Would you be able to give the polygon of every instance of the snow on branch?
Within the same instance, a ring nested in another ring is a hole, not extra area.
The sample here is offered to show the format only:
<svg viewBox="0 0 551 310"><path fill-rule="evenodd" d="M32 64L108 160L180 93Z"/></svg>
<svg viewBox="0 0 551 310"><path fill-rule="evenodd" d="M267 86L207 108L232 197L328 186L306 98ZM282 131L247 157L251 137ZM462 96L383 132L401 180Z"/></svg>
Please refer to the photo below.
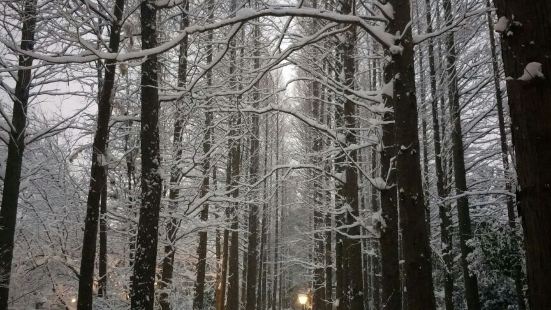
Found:
<svg viewBox="0 0 551 310"><path fill-rule="evenodd" d="M317 18L344 24L349 24L359 26L385 47L390 48L396 48L396 38L394 35L387 33L382 25L374 25L369 22L379 22L384 21L378 16L358 16L341 14L324 10L309 8L271 7L254 11L251 9L242 14L203 25L193 25L185 28L173 39L153 48L123 53L115 53L94 49L92 44L85 44L82 38L81 43L86 46L87 51L80 54L66 55L46 54L22 50L12 42L10 42L0 37L0 42L16 52L22 54L50 63L55 63L59 64L68 63L86 63L102 59L109 59L122 62L146 57L151 55L160 54L170 50L178 46L188 35L214 30L235 24L242 23L261 17L298 17Z"/></svg>

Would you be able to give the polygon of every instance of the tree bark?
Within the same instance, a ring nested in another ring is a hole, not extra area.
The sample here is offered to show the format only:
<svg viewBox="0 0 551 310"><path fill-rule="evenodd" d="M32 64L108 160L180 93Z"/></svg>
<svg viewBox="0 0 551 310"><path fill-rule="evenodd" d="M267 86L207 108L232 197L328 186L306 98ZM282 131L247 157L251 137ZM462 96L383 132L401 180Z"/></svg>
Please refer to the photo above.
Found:
<svg viewBox="0 0 551 310"><path fill-rule="evenodd" d="M239 227L238 208L239 203L236 201L239 196L239 183L241 163L241 140L240 135L241 117L238 113L230 118L230 124L229 157L229 169L230 177L228 184L231 190L231 195L234 201L231 203L229 216L231 223L231 231L229 234L228 265L227 303L226 310L238 310L240 307L239 288L240 284L239 275L239 235L238 231ZM235 43L232 43L230 58L231 63L230 66L231 85L232 89L237 89L236 66L235 64L237 59ZM239 104L239 97L233 101L237 107ZM235 9L236 2L232 1L232 8Z"/></svg>
<svg viewBox="0 0 551 310"><path fill-rule="evenodd" d="M107 298L107 226L107 179L108 169L106 166L104 176L105 176L104 185L101 193L100 204L100 210L99 237L100 241L99 248L99 259L98 273L99 277L98 284L98 297Z"/></svg>
<svg viewBox="0 0 551 310"><path fill-rule="evenodd" d="M261 238L260 261L259 283L260 283L258 296L259 302L257 303L258 309L263 310L267 308L267 277L268 273L267 258L269 257L268 244L269 237L268 236L270 224L269 219L269 212L268 208L269 204L268 199L268 178L266 178L263 183L263 210L262 219ZM268 127L269 121L268 114L265 118L264 141L264 175L266 175L268 171Z"/></svg>
<svg viewBox="0 0 551 310"><path fill-rule="evenodd" d="M383 149L381 153L381 171L388 187L381 191L381 215L384 221L384 225L380 230L381 264L382 274L381 278L382 296L382 309L400 309L401 305L400 271L399 264L398 223L398 211L396 181L396 164L394 160L396 154L395 127L393 122L394 118L391 112L386 112L382 121L386 122L382 127L382 137ZM385 83L391 83L395 73L385 69ZM387 105L393 103L391 98L386 98Z"/></svg>
<svg viewBox="0 0 551 310"><path fill-rule="evenodd" d="M100 197L106 182L106 170L104 166L107 165L107 156L106 152L109 135L109 123L112 107L111 99L114 87L116 70L116 60L105 60L105 73L98 104L98 111L97 126L92 147L93 151L91 172L87 203L80 271L78 295L77 307L79 310L92 309L92 304L94 264L95 259L100 207ZM115 19L111 26L109 50L116 53L119 49L121 24L123 19L123 15L125 0L117 0L113 9Z"/></svg>
<svg viewBox="0 0 551 310"><path fill-rule="evenodd" d="M229 218L231 222L231 231L228 236L229 237L228 260L228 268L227 301L226 310L240 310L240 304L239 250L239 224L238 209L239 203L236 201L239 196L239 186L241 163L241 140L240 136L241 130L241 115L237 113L230 118L230 128L229 152L228 157L230 162L229 165L230 178L228 184L231 190L231 195L234 201L231 202ZM235 90L238 89L236 73L236 63L237 59L236 50L236 44L232 40L230 55L230 67L229 69L231 88ZM237 7L236 0L231 0L231 11L234 12ZM231 100L238 107L240 98L236 98Z"/></svg>
<svg viewBox="0 0 551 310"><path fill-rule="evenodd" d="M398 223L399 218L398 213L396 181L396 163L394 159L396 155L396 150L394 116L392 112L387 112L383 117L384 124L382 127L382 140L383 148L380 154L381 170L381 175L385 180L388 187L380 191L381 207L381 215L385 225L381 228L379 241L381 250L381 296L382 300L381 309L400 309L402 301L400 282ZM391 83L395 73L385 70L384 79L384 83ZM386 102L385 105L389 108L393 108L393 103L392 98L385 98Z"/></svg>
<svg viewBox="0 0 551 310"><path fill-rule="evenodd" d="M427 48L428 52L430 83L432 126L435 156L436 183L437 191L440 222L440 234L442 249L442 255L444 263L444 300L446 310L454 310L453 299L453 270L452 241L451 229L452 225L451 212L449 203L444 202L444 199L447 195L445 187L446 183L442 160L443 160L442 146L440 132L440 120L438 110L438 97L437 92L435 56L434 45L433 39L429 39ZM433 32L432 17L429 0L424 0L427 10L425 14L427 26L427 33Z"/></svg>
<svg viewBox="0 0 551 310"><path fill-rule="evenodd" d="M257 310L257 297L258 265L259 256L258 243L259 238L258 234L259 208L258 203L254 202L249 204L249 212L248 223L249 229L248 242L247 263L246 310ZM259 177L260 157L260 139L259 141L260 132L259 115L255 113L251 115L252 129L250 140L250 148L249 152L250 164L249 169L250 183L253 184L257 182ZM254 69L260 69L260 49L259 51L260 29L256 23L253 30L253 44L255 48L253 56L254 58ZM260 97L258 90L261 84L258 81L255 86L256 91L253 92L252 98L254 102L252 107L258 108ZM256 194L252 201L256 200Z"/></svg>
<svg viewBox="0 0 551 310"><path fill-rule="evenodd" d="M199 244L197 250L197 275L195 285L195 294L193 302L193 310L203 310L205 306L204 303L204 293L206 269L207 244L208 238L207 231L204 230L199 233ZM210 161L210 157L212 138L212 130L213 112L205 112L203 146L203 158L202 168L204 176L202 182L200 190L200 197L203 198L208 194L210 185L209 178L211 166ZM212 61L212 48L213 34L210 30L208 34L207 53L206 61L209 65ZM207 202L204 202L200 215L201 222L207 222L209 213L209 206ZM207 9L209 13L209 20L213 19L214 1L210 0L207 5ZM212 70L209 70L206 75L207 87L212 86Z"/></svg>
<svg viewBox="0 0 551 310"><path fill-rule="evenodd" d="M337 173L342 177L337 186L337 194L339 198L339 207L343 209L342 224L347 228L342 228L345 235L341 236L341 269L342 277L341 296L339 300L339 309L355 309L360 310L364 309L362 266L361 240L349 236L360 236L360 228L355 219L359 218L358 183L358 173L355 164L357 160L357 150L339 152L336 164ZM344 95L350 95L348 88L353 89L354 85L356 66L354 59L357 36L355 27L351 26L349 30L345 32L345 39L340 53L344 78L341 82L344 86ZM357 143L357 130L358 124L356 106L352 100L344 99L343 105L337 113L342 115L341 125L337 124L344 139L337 142L341 149ZM340 1L339 13L347 15L355 12L355 0Z"/></svg>
<svg viewBox="0 0 551 310"><path fill-rule="evenodd" d="M385 76L394 80L394 93L391 101L394 107L396 144L397 148L396 163L397 179L400 213L400 226L402 230L403 250L405 262L404 268L406 277L407 301L408 309L423 309L430 310L435 309L432 274L429 246L429 236L426 230L425 203L422 184L419 149L417 101L416 96L414 64L414 54L411 27L407 26L411 20L411 9L409 1L389 0L395 12L394 17L387 26L387 32L394 33L405 31L398 42L403 48L402 53L390 54L392 61L385 66Z"/></svg>
<svg viewBox="0 0 551 310"><path fill-rule="evenodd" d="M279 229L280 225L280 214L279 191L280 184L279 181L279 170L276 170L275 180L274 215L274 227L275 225L273 255L274 253L273 270L272 294L271 299L272 299L271 308L273 310L278 310L278 288L280 275L279 262L279 241L280 233ZM276 112L276 131L275 162L275 166L279 165L279 141L280 137L279 114L280 113Z"/></svg>
<svg viewBox="0 0 551 310"><path fill-rule="evenodd" d="M500 143L504 176L506 180L505 186L505 190L509 193L513 194L512 181L511 182L512 173L508 156L508 147L507 136L504 112L503 95L500 86L500 77L499 62L494 34L494 26L492 18L492 11L488 10L487 17L490 42L490 47L492 59L492 64L495 92L496 103L498 119L498 124L500 135ZM511 196L507 196L507 205L508 221L511 232L512 244L517 256L518 262L514 267L513 273L517 302L519 310L525 310L526 306L523 289L524 275L522 268L522 255L520 247L518 243L519 239L517 232L517 216L515 210L515 199ZM487 0L487 9L493 8L490 0Z"/></svg>
<svg viewBox="0 0 551 310"><path fill-rule="evenodd" d="M166 224L167 238L167 243L164 248L164 256L161 268L161 280L159 284L161 291L159 298L159 303L162 310L170 310L170 304L168 298L168 291L172 282L174 266L176 233L179 226L180 221L171 216ZM181 106L177 102L176 106L174 127L173 134L173 147L175 151L175 161L178 163L182 156L182 147L181 143L182 139L183 121L181 115ZM177 200L179 196L179 190L177 184L182 172L174 165L171 170L169 197L169 214L171 215L178 207ZM184 87L186 83L188 39L186 36L180 45L179 55L178 76L178 87ZM189 7L189 1L185 1L181 8L182 14L180 25L180 30L189 26L189 19L188 15Z"/></svg>
<svg viewBox="0 0 551 310"><path fill-rule="evenodd" d="M222 254L220 268L220 279L219 286L216 291L216 310L224 310L225 304L226 295L227 275L228 249L229 251L229 230L225 229L223 233L223 237Z"/></svg>
<svg viewBox="0 0 551 310"><path fill-rule="evenodd" d="M507 87L512 127L513 143L515 150L519 190L517 194L517 207L522 220L525 241L529 305L531 309L551 309L551 288L548 284L551 274L551 238L551 226L547 223L551 222L551 190L549 186L551 182L551 149L548 145L551 140L551 124L548 120L551 116L551 60L549 56L551 52L551 19L551 2L544 0L535 0L528 3L514 0L496 0L497 15L508 24L502 38L502 52L506 77L511 77L507 82ZM537 67L541 66L542 76L533 76L538 70L525 70L530 65ZM524 75L530 78L517 79Z"/></svg>
<svg viewBox="0 0 551 310"><path fill-rule="evenodd" d="M446 37L446 54L448 89L448 100L452 125L451 135L453 166L456 195L460 196L457 201L460 247L461 253L461 264L465 288L465 297L468 309L473 310L480 309L480 301L479 297L477 276L470 272L468 257L473 250L469 243L473 236L472 232L470 215L468 198L464 193L468 190L467 186L462 128L461 122L460 99L456 64L457 56L455 45L454 32L449 32ZM444 0L443 5L446 22L446 26L451 26L453 23L453 12L452 5L450 0Z"/></svg>
<svg viewBox="0 0 551 310"><path fill-rule="evenodd" d="M240 310L239 287L239 235L238 231L239 227L237 209L238 202L232 202L230 215L231 227L229 248L228 259L228 270L227 301L226 310ZM239 137L236 140L231 142L230 152L231 164L231 183L232 197L235 201L239 196L239 190L237 186L239 182L241 149ZM236 115L232 124L232 128L237 128L241 125L240 116ZM232 129L229 136L237 137L237 130Z"/></svg>
<svg viewBox="0 0 551 310"><path fill-rule="evenodd" d="M13 255L18 203L21 179L23 157L25 146L25 135L27 124L27 111L32 75L31 68L33 60L30 56L19 55L19 64L20 68L17 73L12 119L11 124L12 126L9 137L8 151L0 212L0 309L7 309L8 305L9 290ZM37 20L37 0L25 0L22 18L21 42L20 46L21 50L30 51L34 50L36 24Z"/></svg>
<svg viewBox="0 0 551 310"><path fill-rule="evenodd" d="M314 246L313 261L314 265L313 276L313 287L312 310L321 310L325 308L325 303L326 297L324 284L325 280L324 260L325 256L324 235L323 231L324 227L324 215L321 208L324 206L323 200L322 185L323 179L318 175L313 175L313 206L314 210L313 214L314 234ZM312 117L317 122L324 122L321 118L320 84L317 80L309 84L312 98L311 103ZM320 163L322 159L319 155L322 149L322 138L317 132L313 131L312 134L314 134L312 147L313 157L313 164Z"/></svg>
<svg viewBox="0 0 551 310"><path fill-rule="evenodd" d="M160 203L162 187L162 181L159 169L160 167L159 120L158 69L157 55L149 55L142 64L141 85L141 129L140 133L141 143L142 170L141 175L141 204L138 224L136 254L132 281L131 302L131 309L152 310L154 305L156 265ZM140 6L141 16L142 49L149 49L157 46L156 19L157 8L152 1L143 1Z"/></svg>

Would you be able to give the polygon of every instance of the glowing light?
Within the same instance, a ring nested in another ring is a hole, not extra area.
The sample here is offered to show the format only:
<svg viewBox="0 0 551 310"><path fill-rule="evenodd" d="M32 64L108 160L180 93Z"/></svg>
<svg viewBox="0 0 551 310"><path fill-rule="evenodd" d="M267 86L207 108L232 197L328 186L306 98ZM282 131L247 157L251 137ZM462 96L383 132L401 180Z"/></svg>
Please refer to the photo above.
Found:
<svg viewBox="0 0 551 310"><path fill-rule="evenodd" d="M308 296L305 294L298 294L298 300L301 305L305 305L306 304L308 300Z"/></svg>
<svg viewBox="0 0 551 310"><path fill-rule="evenodd" d="M73 297L71 300L71 303L76 303L77 299Z"/></svg>

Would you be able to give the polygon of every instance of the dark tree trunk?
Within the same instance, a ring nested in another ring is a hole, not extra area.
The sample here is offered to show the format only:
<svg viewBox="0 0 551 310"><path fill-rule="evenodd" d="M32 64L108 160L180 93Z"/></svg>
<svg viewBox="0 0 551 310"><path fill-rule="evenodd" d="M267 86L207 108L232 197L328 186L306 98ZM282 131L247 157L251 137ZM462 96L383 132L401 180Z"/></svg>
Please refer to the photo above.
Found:
<svg viewBox="0 0 551 310"><path fill-rule="evenodd" d="M325 295L327 302L324 310L331 310L333 306L333 269L332 265L333 261L333 252L332 239L333 239L331 230L327 230L325 233L325 291ZM332 216L328 211L325 215L325 225L330 228L332 224Z"/></svg>
<svg viewBox="0 0 551 310"><path fill-rule="evenodd" d="M551 233L551 207L551 190L549 184L551 184L551 149L549 145L551 138L551 124L549 120L551 116L551 45L551 33L551 2L546 0L535 0L528 3L514 0L496 0L497 13L502 20L506 18L508 26L502 38L502 51L505 71L505 75L513 79L507 80L507 86L512 126L512 133L515 150L519 190L517 194L517 205L522 221L525 240L529 305L531 309L551 309L551 286L547 283L551 277L551 241L549 237ZM535 75L540 66L544 77ZM523 76L532 78L517 79Z"/></svg>
<svg viewBox="0 0 551 310"><path fill-rule="evenodd" d="M335 225L336 229L335 238L335 271L336 293L335 299L337 303L337 310L343 310L342 304L344 285L343 252L343 243L344 241L343 234L339 231L340 227L344 226L344 217L342 212L338 212L335 216ZM344 128L343 105L337 93L335 93L334 100L335 105L334 116L334 128ZM343 47L339 45L339 49L335 53L336 60L334 72L334 78L341 83L345 83L341 79L341 73L343 69L342 59ZM334 172L341 175L345 169L344 161L345 157L340 154L334 160ZM340 201L341 197L338 191L335 196L335 209L338 210L341 203ZM339 180L335 180L335 187L343 187ZM338 141L334 141L334 145L337 149L340 146Z"/></svg>
<svg viewBox="0 0 551 310"><path fill-rule="evenodd" d="M159 303L162 310L170 310L171 308L168 298L172 283L174 266L176 234L180 223L180 221L170 216L166 225L167 243L164 247L164 255L161 268L161 280L159 284L161 291L159 298ZM181 146L183 125L181 106L179 101L176 106L173 136L173 145L176 163L182 156L182 144ZM168 211L170 215L178 208L177 200L179 196L179 190L177 183L181 176L181 170L175 166L171 169L169 197L169 204ZM188 39L187 37L180 43L178 73L178 87L184 87L186 83ZM189 19L187 13L189 9L189 1L185 1L181 9L182 13L180 25L180 30L189 26Z"/></svg>
<svg viewBox="0 0 551 310"><path fill-rule="evenodd" d="M275 228L274 237L274 245L273 249L274 253L273 270L273 274L271 304L271 310L277 310L278 300L278 287L280 278L279 261L279 241L280 233L279 229L280 225L280 216L279 189L280 185L279 180L279 170L276 170L275 183L274 224ZM279 138L280 140L279 131L280 130L279 123L279 113L276 113L276 127L275 166L279 165Z"/></svg>
<svg viewBox="0 0 551 310"><path fill-rule="evenodd" d="M472 232L470 215L468 198L464 194L467 190L467 185L461 120L460 107L460 97L458 87L458 81L456 65L457 55L455 47L454 32L449 32L446 37L446 53L448 89L448 100L452 125L451 137L452 147L453 167L456 193L459 197L457 201L459 233L461 256L461 264L465 288L465 297L468 309L473 310L480 309L480 303L478 289L478 283L476 275L470 272L468 258L473 250L469 243L473 236ZM453 12L452 5L450 0L444 0L443 4L447 27L453 24Z"/></svg>
<svg viewBox="0 0 551 310"><path fill-rule="evenodd" d="M226 293L227 277L227 264L228 260L229 240L229 230L225 229L223 233L222 251L221 255L220 274L220 279L219 286L216 291L216 310L224 310L225 304Z"/></svg>
<svg viewBox="0 0 551 310"><path fill-rule="evenodd" d="M382 127L382 140L383 148L380 155L381 167L381 176L385 181L388 187L380 191L381 207L381 215L385 223L381 230L380 235L381 263L381 287L382 309L400 309L402 302L401 298L399 255L398 220L398 211L396 181L396 162L392 160L396 157L395 127L393 121L395 116L389 112L384 115L383 119L386 123ZM395 73L389 70L385 70L384 79L384 83L388 83L392 81ZM386 102L385 105L392 109L393 105L391 98L385 98Z"/></svg>
<svg viewBox="0 0 551 310"><path fill-rule="evenodd" d="M95 258L98 227L98 223L100 208L100 197L106 182L106 170L104 166L107 165L107 156L106 152L109 133L109 122L112 108L111 103L112 93L114 88L116 69L116 60L106 60L105 65L105 73L98 104L98 110L97 127L92 147L93 151L91 172L84 231L83 245L82 249L77 306L79 310L92 309L92 304L94 264ZM111 26L109 50L116 53L119 49L121 24L122 23L125 0L117 0L113 9L114 13L115 19Z"/></svg>
<svg viewBox="0 0 551 310"><path fill-rule="evenodd" d="M372 270L373 288L373 305L374 309L381 309L381 302L387 302L386 299L382 299L382 279L383 281L382 266L381 241L380 239L369 242L374 250L375 254L372 259L373 271ZM373 39L373 54L374 58L371 62L370 79L371 79L370 88L373 91L377 90L382 80L381 72L378 70L380 66L380 61L377 57L381 51L380 45ZM382 215L382 207L380 203L380 191L371 183L371 208L373 212L378 212ZM373 172L373 177L377 177L380 172L378 168L378 161L381 160L375 147L371 151L371 169ZM398 241L396 238L396 251L398 248ZM397 232L397 217L396 219L396 234ZM400 268L396 265L397 270ZM397 213L397 206L395 206L396 210ZM364 290L367 291L367 286ZM364 295L370 295L368 293Z"/></svg>
<svg viewBox="0 0 551 310"><path fill-rule="evenodd" d="M259 252L258 247L258 234L259 208L258 203L254 202L249 205L249 212L248 223L249 229L247 258L246 305L245 310L257 310L257 289ZM249 168L250 182L252 184L256 183L259 177L260 155L260 139L259 141L260 132L259 115L255 113L251 115L252 129L250 140L250 148L249 152L250 164ZM260 51L259 53L260 28L256 23L253 30L253 43L255 47L254 55L254 69L260 68ZM260 95L258 91L254 91L253 96L253 107L257 108L259 103ZM256 82L255 89L259 89L260 83Z"/></svg>
<svg viewBox="0 0 551 310"><path fill-rule="evenodd" d="M227 301L226 310L236 310L240 309L239 288L239 242L238 223L237 208L234 206L232 211L230 241L229 247L228 260L228 274L227 297ZM234 188L234 192L238 191Z"/></svg>
<svg viewBox="0 0 551 310"><path fill-rule="evenodd" d="M333 241L333 232L331 229L327 229L324 235L325 241L325 294L327 302L326 305L325 310L333 310L333 289L334 285L333 280L334 279L333 274L333 248L334 250ZM332 195L331 191L326 191L324 197L324 201L327 205L327 209L325 215L325 223L326 227L333 227L333 214L331 211ZM324 122L327 127L331 129L332 119L332 105L328 103L323 104L324 118ZM331 161L326 161L324 168L326 175L324 180L326 188L329 188L330 181L330 177L327 177L331 174L332 166ZM329 89L322 86L324 93L324 101L329 102L331 101ZM323 140L325 148L331 147L331 140L327 138ZM326 63L324 71L329 74L328 64ZM325 6L327 9L327 1Z"/></svg>
<svg viewBox="0 0 551 310"><path fill-rule="evenodd" d="M257 304L259 310L267 309L267 281L268 271L267 258L269 257L268 236L270 224L269 219L269 212L268 208L269 204L268 199L268 179L266 178L263 183L263 200L262 229L260 257L260 265L261 269L259 273L259 301ZM264 141L264 175L266 175L268 171L268 127L269 121L268 114L265 118Z"/></svg>
<svg viewBox="0 0 551 310"><path fill-rule="evenodd" d="M31 68L33 60L30 56L19 55L19 69L17 73L12 119L12 128L9 135L8 154L7 158L0 213L0 309L7 309L8 303L11 269L13 254L18 203L21 178L23 155L25 147L25 134L27 123L27 111L32 74ZM22 18L22 28L21 33L22 37L20 46L21 50L30 51L34 50L37 0L25 0Z"/></svg>
<svg viewBox="0 0 551 310"><path fill-rule="evenodd" d="M129 154L126 157L127 186L128 199L127 208L132 220L127 225L127 230L129 235L128 246L129 251L128 258L128 268L133 268L135 253L135 224L133 220L136 218L136 214L133 193L133 184L135 184L135 165L134 150L128 150L133 148L133 146L129 146L130 136L132 133L133 120L129 120L127 123L127 131L125 135L125 139L124 150L125 154ZM130 275L129 291L131 291L131 286L132 280ZM126 115L128 115L129 105ZM127 97L129 95L127 89ZM127 79L127 86L128 84L128 77Z"/></svg>
<svg viewBox="0 0 551 310"><path fill-rule="evenodd" d="M199 242L197 250L197 255L198 259L197 264L195 288L195 294L193 302L193 310L204 310L204 295L206 268L207 244L208 238L207 231L201 231L199 234ZM200 190L200 198L205 197L209 191L209 178L211 166L210 157L212 138L212 128L213 112L205 112L203 147L203 154L204 158L202 163L203 175L204 175ZM209 64L212 62L212 49L213 33L209 30L208 38L206 63ZM204 202L200 215L201 221L206 223L209 213L209 206L207 202ZM210 0L207 5L207 9L209 13L209 20L213 19L214 1ZM207 87L212 86L212 70L209 70L206 75L207 83Z"/></svg>
<svg viewBox="0 0 551 310"><path fill-rule="evenodd" d="M229 155L228 153L229 167L228 171L230 174L227 183L231 191L231 195L234 201L231 202L229 218L231 225L231 232L229 232L228 263L227 271L228 275L227 294L227 301L226 310L240 310L240 304L239 249L239 224L238 209L239 203L236 201L239 196L239 187L241 163L241 115L237 113L230 118L230 124ZM230 78L230 87L235 90L238 90L236 71L237 71L236 64L237 60L236 49L236 44L232 40L230 55L230 66L229 70ZM234 12L236 8L236 1L231 0L231 11ZM234 105L238 108L240 97L232 99Z"/></svg>
<svg viewBox="0 0 551 310"><path fill-rule="evenodd" d="M402 53L391 54L392 61L386 65L385 76L394 78L394 94L391 100L394 106L396 143L397 148L396 163L397 180L400 212L400 225L402 232L405 277L408 309L435 309L432 274L429 246L429 237L426 228L426 222L419 151L418 122L414 65L414 56L411 27L407 27L411 20L411 9L409 1L392 0L388 1L394 8L394 18L388 25L387 32L394 33L401 32L406 29L398 43L403 47Z"/></svg>
<svg viewBox="0 0 551 310"><path fill-rule="evenodd" d="M227 304L225 309L230 310L240 310L239 285L239 235L238 231L239 227L238 216L238 202L232 202L230 214L231 228L228 253L228 274L227 297ZM240 114L232 117L230 136L237 138L230 141L230 172L231 176L230 183L230 187L232 191L232 197L234 201L238 199L239 195L239 188L238 190L240 172L241 148L241 142L239 136L239 128L241 124Z"/></svg>
<svg viewBox="0 0 551 310"><path fill-rule="evenodd" d="M339 208L346 208L342 217L342 224L347 228L342 228L346 236L341 236L340 240L341 270L341 295L339 301L339 309L364 309L362 266L361 240L348 237L349 236L360 236L360 228L355 221L359 216L358 185L358 172L354 164L357 160L357 149L339 153L336 163L336 170L342 178L337 185L337 194L339 198ZM342 115L341 124L337 124L340 128L345 141L338 141L340 147L344 148L357 143L357 130L358 124L356 106L352 100L344 99L343 106L336 112ZM344 78L341 82L348 88L353 89L355 76L355 48L357 37L355 28L351 27L345 34L346 38L340 53ZM351 14L355 12L355 0L348 0L340 3L340 14ZM344 94L349 95L349 91L345 90Z"/></svg>
<svg viewBox="0 0 551 310"><path fill-rule="evenodd" d="M107 226L107 179L108 169L106 166L104 176L105 176L104 185L101 193L100 204L100 213L99 236L100 240L99 249L99 262L98 271L99 275L98 286L98 296L100 297L107 298Z"/></svg>
<svg viewBox="0 0 551 310"><path fill-rule="evenodd" d="M131 309L153 310L155 296L155 283L159 217L162 186L162 181L159 169L160 165L159 131L158 124L159 120L158 71L158 64L157 55L149 55L142 65L141 86L141 157L142 161L141 184L141 199L140 216L138 224L136 254L132 281L131 302ZM149 49L157 46L156 19L157 8L151 1L143 1L141 5L141 21L142 49Z"/></svg>
<svg viewBox="0 0 551 310"><path fill-rule="evenodd" d="M433 39L430 39L427 45L428 52L430 83L432 126L435 155L436 180L440 223L440 228L442 251L442 255L444 263L444 298L446 310L454 310L453 299L453 267L452 244L451 230L452 224L450 204L443 201L447 195L445 187L446 182L442 159L443 160L442 146L440 134L440 123L438 111L438 97L437 93L435 55ZM427 9L426 13L427 33L433 32L432 19L431 11ZM425 0L426 7L430 8L430 0Z"/></svg>
<svg viewBox="0 0 551 310"><path fill-rule="evenodd" d="M259 219L258 215L259 209L257 203L251 203L249 206L249 233L248 240L247 263L247 273L246 310L252 310L256 309L256 295L257 287L258 265L258 223ZM259 121L257 113L256 115L252 115L252 132L250 154L251 161L249 173L250 175L250 183L256 183L258 179L259 165L259 141L258 137L259 133ZM254 98L255 102L259 99L256 95Z"/></svg>
<svg viewBox="0 0 551 310"><path fill-rule="evenodd" d="M381 153L381 174L385 179L388 188L381 190L381 215L385 223L380 232L381 261L382 273L381 279L382 293L382 309L400 309L401 305L400 273L399 264L398 223L397 189L396 188L396 163L392 161L396 154L395 127L392 121L394 118L391 113L385 113L384 118L385 123L382 128L383 134L382 138L383 150ZM390 83L395 73L389 70L385 70L385 83ZM387 104L392 105L392 100L387 98Z"/></svg>
<svg viewBox="0 0 551 310"><path fill-rule="evenodd" d="M324 226L324 216L322 209L324 205L323 200L322 185L323 179L316 175L312 175L314 182L313 189L313 204L314 210L313 214L314 234L314 246L313 261L314 265L313 276L313 287L312 310L321 310L325 308L325 303L326 297L324 284L325 280L324 260L325 256L324 236L323 232ZM313 119L318 122L323 123L321 116L320 87L320 82L315 81L309 84L312 96L311 105ZM313 164L321 162L322 158L320 158L319 153L322 149L322 138L318 133L314 131L312 150L313 154Z"/></svg>
<svg viewBox="0 0 551 310"><path fill-rule="evenodd" d="M508 156L508 146L504 110L503 95L500 86L500 77L499 62L494 34L494 24L492 18L492 12L489 10L487 14L491 53L497 111L498 117L498 123L500 135L500 143L504 176L506 180L505 186L505 190L512 194L511 168ZM524 277L522 266L521 250L519 243L519 237L517 233L517 218L514 205L515 203L513 196L507 196L507 209L509 226L511 230L511 237L518 261L513 268L513 276L515 284L515 289L517 296L517 304L520 310L525 310L526 306L523 289ZM491 0L487 0L487 8L492 8Z"/></svg>

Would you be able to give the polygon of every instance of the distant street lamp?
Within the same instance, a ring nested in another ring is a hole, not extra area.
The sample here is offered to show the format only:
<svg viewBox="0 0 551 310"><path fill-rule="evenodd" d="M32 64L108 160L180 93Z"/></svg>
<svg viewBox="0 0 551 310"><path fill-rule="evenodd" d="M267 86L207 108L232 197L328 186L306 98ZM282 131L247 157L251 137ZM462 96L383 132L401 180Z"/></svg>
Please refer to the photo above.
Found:
<svg viewBox="0 0 551 310"><path fill-rule="evenodd" d="M302 305L302 309L305 310L306 310L306 304L308 300L308 296L305 294L298 294L298 300L301 305Z"/></svg>

